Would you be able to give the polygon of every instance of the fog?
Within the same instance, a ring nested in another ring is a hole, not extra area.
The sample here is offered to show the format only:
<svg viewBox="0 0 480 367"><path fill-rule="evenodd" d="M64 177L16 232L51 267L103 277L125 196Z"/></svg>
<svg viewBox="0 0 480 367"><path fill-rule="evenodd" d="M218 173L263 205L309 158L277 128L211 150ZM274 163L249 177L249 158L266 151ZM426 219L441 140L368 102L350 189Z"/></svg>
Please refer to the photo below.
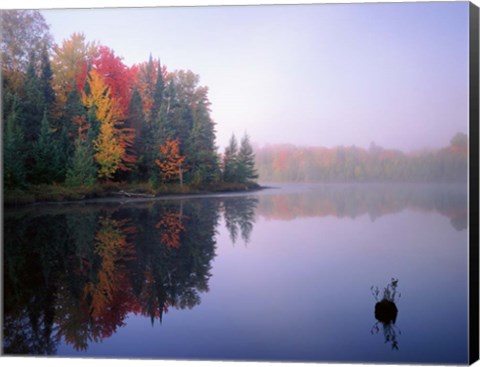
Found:
<svg viewBox="0 0 480 367"><path fill-rule="evenodd" d="M200 75L200 84L208 86L213 119L217 122L217 144L222 151L233 132L239 137L247 131L253 143L258 145L287 143L304 146L320 146L355 145L366 149L371 142L391 148L405 151L446 146L457 131L468 133L468 3L341 4L325 5L162 8L82 10L41 10L57 44L75 32L83 32L89 41L96 40L112 49L130 65L148 60L150 54L155 58L159 57L168 70L189 69Z"/></svg>

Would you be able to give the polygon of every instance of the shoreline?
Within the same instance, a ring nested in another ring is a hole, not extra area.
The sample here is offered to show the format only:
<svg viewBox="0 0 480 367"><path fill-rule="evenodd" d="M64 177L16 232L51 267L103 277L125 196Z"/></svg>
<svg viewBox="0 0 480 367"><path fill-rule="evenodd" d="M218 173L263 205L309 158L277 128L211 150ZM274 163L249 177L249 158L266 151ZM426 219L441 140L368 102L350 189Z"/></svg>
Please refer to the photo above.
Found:
<svg viewBox="0 0 480 367"><path fill-rule="evenodd" d="M196 189L188 188L181 191L160 191L154 194L139 192L128 192L123 189L119 191L111 191L89 194L85 194L77 198L63 198L61 194L53 197L49 200L35 197L32 192L23 192L18 195L22 198L16 200L16 198L4 194L3 199L3 205L4 209L9 208L32 207L42 205L59 205L99 203L128 203L156 201L203 198L212 197L235 196L257 192L262 190L275 188L271 186L263 186L253 183L240 185L243 187L225 187L221 186L213 189Z"/></svg>

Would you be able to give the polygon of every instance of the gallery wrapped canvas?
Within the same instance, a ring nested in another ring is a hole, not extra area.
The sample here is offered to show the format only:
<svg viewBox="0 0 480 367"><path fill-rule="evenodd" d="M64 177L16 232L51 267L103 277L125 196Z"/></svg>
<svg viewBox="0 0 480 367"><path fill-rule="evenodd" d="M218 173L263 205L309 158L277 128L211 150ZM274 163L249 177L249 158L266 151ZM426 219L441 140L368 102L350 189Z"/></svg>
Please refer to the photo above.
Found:
<svg viewBox="0 0 480 367"><path fill-rule="evenodd" d="M2 97L3 256L2 355L7 356L180 360L412 364L468 364L478 360L479 288L478 184L479 12L474 3L452 2L322 4L10 10L0 10Z"/></svg>

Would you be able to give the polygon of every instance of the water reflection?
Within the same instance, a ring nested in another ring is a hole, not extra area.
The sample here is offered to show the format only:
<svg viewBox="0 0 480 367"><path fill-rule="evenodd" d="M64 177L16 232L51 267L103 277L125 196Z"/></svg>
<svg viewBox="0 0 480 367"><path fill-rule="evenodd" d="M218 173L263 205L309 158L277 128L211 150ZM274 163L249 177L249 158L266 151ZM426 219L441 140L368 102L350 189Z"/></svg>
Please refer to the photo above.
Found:
<svg viewBox="0 0 480 367"><path fill-rule="evenodd" d="M115 333L124 323L129 312L150 317L152 324L157 320L161 322L164 314L171 308L190 309L201 303L200 293L207 292L212 260L215 255L215 235L218 218L222 213L234 242L239 232L242 239L247 243L253 227L256 206L259 200L255 198L226 198L213 200L195 200L137 204L129 206L107 205L98 206L48 207L41 215L34 209L8 212L5 218L5 245L4 352L8 354L55 354L57 344L62 340L80 350L87 350L90 342L99 342Z"/></svg>
<svg viewBox="0 0 480 367"><path fill-rule="evenodd" d="M258 203L258 198L252 197L241 197L237 198L230 198L223 201L223 209L225 224L229 232L232 243L235 244L239 233L245 244L248 243L255 221L255 214Z"/></svg>
<svg viewBox="0 0 480 367"><path fill-rule="evenodd" d="M141 315L149 318L152 324L160 323L170 309L190 309L201 303L201 294L208 292L213 260L216 255L216 234L221 217L232 242L249 242L257 216L269 219L289 220L294 218L333 215L337 217L355 217L367 213L373 219L408 208L437 212L450 218L453 226L458 230L466 229L466 193L453 187L433 188L416 187L398 188L386 187L371 189L360 186L318 186L310 189L279 194L274 190L266 191L256 196L229 196L204 199L184 199L124 204L112 203L82 205L33 207L4 210L4 342L4 354L55 354L59 345L65 343L80 351L88 350L90 345L110 337L126 324L128 314ZM397 306L396 280L383 289L383 296L378 290L375 311L376 322L371 333L378 333L382 330L386 342L397 350L399 330L396 326Z"/></svg>
<svg viewBox="0 0 480 367"><path fill-rule="evenodd" d="M449 218L452 226L459 231L467 228L467 191L465 185L427 185L407 184L403 185L393 184L388 185L384 184L360 185L351 184L331 185L311 185L308 189L308 195L303 191L292 191L288 196L281 193L276 194L275 190L271 190L271 195L265 196L258 207L258 214L270 219L281 220L291 220L296 218L334 216L340 218L346 217L353 218L366 214L374 221L381 216L400 212L406 208L429 212L434 211Z"/></svg>
<svg viewBox="0 0 480 367"><path fill-rule="evenodd" d="M5 280L4 353L33 354L54 354L58 343L62 339L79 350L86 350L90 342L98 342L112 335L123 324L128 313L142 314L161 321L163 315L170 308L191 308L200 303L200 293L208 291L211 263L215 253L215 230L220 208L217 202L189 201L188 203L174 202L163 205L151 205L145 208L79 207L74 210L52 210L46 215L7 215L5 219Z"/></svg>
<svg viewBox="0 0 480 367"><path fill-rule="evenodd" d="M397 336L401 334L400 330L395 325L398 313L396 302L400 298L401 294L397 292L398 279L392 279L390 284L388 284L383 290L381 298L380 295L380 291L378 287L372 287L371 289L376 301L374 314L377 321L372 328L371 333L374 334L378 334L380 330L379 324L382 326L385 343L391 344L392 350L399 350Z"/></svg>

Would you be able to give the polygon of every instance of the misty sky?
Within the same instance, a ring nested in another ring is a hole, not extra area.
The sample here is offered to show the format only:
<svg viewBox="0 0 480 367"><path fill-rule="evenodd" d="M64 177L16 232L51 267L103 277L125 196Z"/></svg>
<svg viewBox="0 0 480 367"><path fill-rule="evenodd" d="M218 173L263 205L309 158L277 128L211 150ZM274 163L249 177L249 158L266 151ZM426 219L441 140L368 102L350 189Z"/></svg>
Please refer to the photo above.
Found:
<svg viewBox="0 0 480 367"><path fill-rule="evenodd" d="M217 125L217 145L223 149L232 133L240 137L246 130L255 144L288 143L313 146L355 145L367 148L372 141L381 146L409 150L446 146L457 131L468 133L468 2L450 3L333 4L329 5L213 7L73 10L42 10L56 42L60 43L74 32L83 32L89 41L96 40L109 47L129 65L148 60L150 53L170 69L189 69L200 75L200 83L209 87L212 115Z"/></svg>

